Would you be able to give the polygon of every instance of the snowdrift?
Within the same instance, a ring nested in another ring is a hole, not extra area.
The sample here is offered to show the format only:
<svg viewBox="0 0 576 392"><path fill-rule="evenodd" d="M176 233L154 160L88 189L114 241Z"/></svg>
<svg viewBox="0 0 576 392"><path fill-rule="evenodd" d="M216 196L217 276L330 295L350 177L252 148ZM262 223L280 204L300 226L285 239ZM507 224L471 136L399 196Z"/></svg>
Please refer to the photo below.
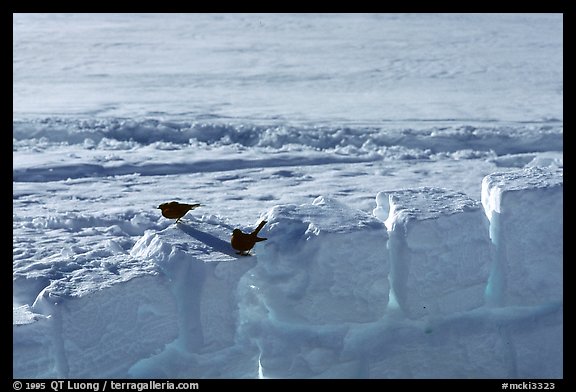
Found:
<svg viewBox="0 0 576 392"><path fill-rule="evenodd" d="M237 256L227 242L234 227L212 215L157 231L147 230L126 257L152 266L101 289L75 281L54 282L42 291L32 306L14 307L13 377L18 378L52 377L65 378L407 378L563 378L563 174L562 169L534 168L492 174L483 178L481 202L453 190L427 187L381 191L377 196L373 216L324 196L304 205L279 205L263 213L254 224L239 228L250 230L262 219L269 221L260 233L269 240L257 244L251 257Z"/></svg>

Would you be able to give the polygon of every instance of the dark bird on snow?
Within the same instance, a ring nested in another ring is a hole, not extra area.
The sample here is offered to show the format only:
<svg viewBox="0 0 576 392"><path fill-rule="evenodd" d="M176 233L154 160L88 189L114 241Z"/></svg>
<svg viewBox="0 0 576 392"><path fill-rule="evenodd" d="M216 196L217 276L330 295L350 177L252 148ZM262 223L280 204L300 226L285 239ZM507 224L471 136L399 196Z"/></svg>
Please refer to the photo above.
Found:
<svg viewBox="0 0 576 392"><path fill-rule="evenodd" d="M267 222L268 221L261 221L257 228L249 234L244 233L239 229L234 229L232 234L231 241L231 246L239 252L235 252L241 255L248 256L251 249L255 246L256 242L267 240L268 238L258 237L258 233Z"/></svg>
<svg viewBox="0 0 576 392"><path fill-rule="evenodd" d="M176 219L175 223L177 223L187 212L196 208L200 206L200 203L193 204L179 203L175 201L166 203L160 204L157 208L162 210L162 215L169 219Z"/></svg>

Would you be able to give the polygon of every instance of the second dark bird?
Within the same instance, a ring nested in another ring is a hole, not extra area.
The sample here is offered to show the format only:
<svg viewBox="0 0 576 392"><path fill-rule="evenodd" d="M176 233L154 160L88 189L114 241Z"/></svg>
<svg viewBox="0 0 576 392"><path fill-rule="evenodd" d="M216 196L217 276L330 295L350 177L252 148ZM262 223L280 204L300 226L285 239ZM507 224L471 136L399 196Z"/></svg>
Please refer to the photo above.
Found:
<svg viewBox="0 0 576 392"><path fill-rule="evenodd" d="M248 256L251 249L255 246L256 242L267 240L268 238L258 237L258 233L267 222L262 220L255 230L248 234L243 232L239 229L234 229L231 239L231 246L239 252L235 252L241 255Z"/></svg>
<svg viewBox="0 0 576 392"><path fill-rule="evenodd" d="M196 208L200 206L200 203L193 204L179 203L175 201L161 204L156 208L161 209L161 211L163 216L169 219L176 219L175 223L177 223L187 212Z"/></svg>

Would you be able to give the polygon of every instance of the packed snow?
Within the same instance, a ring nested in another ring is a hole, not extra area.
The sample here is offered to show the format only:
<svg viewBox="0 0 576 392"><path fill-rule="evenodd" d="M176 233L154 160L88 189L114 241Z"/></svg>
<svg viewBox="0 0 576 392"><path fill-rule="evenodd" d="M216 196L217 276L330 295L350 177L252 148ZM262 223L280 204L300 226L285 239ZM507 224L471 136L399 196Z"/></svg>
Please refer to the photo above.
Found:
<svg viewBox="0 0 576 392"><path fill-rule="evenodd" d="M361 378L383 379L444 378L563 379L563 16L559 14L13 14L13 378L157 378L166 379ZM257 243L248 256L238 255L229 243L234 228L249 232L265 219L260 235L268 240ZM177 223L160 215L159 204L171 201L202 204Z"/></svg>

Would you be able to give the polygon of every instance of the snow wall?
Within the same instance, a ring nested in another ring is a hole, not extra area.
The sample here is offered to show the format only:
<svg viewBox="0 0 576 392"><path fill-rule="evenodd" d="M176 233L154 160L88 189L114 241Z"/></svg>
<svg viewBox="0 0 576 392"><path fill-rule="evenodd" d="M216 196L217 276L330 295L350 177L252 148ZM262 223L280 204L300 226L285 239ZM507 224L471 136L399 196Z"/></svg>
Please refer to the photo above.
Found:
<svg viewBox="0 0 576 392"><path fill-rule="evenodd" d="M13 377L18 378L513 378L563 378L563 174L562 169L536 168L487 175L482 182L481 203L455 191L427 187L379 192L373 216L323 196L306 205L278 205L259 217L268 221L260 235L269 239L256 245L251 257L236 256L228 242L233 227L211 215L192 222L172 226L160 232L146 231L127 256L151 265L104 288L85 288L77 282L54 282L41 292L33 305L14 308ZM258 222L241 228L250 231Z"/></svg>

